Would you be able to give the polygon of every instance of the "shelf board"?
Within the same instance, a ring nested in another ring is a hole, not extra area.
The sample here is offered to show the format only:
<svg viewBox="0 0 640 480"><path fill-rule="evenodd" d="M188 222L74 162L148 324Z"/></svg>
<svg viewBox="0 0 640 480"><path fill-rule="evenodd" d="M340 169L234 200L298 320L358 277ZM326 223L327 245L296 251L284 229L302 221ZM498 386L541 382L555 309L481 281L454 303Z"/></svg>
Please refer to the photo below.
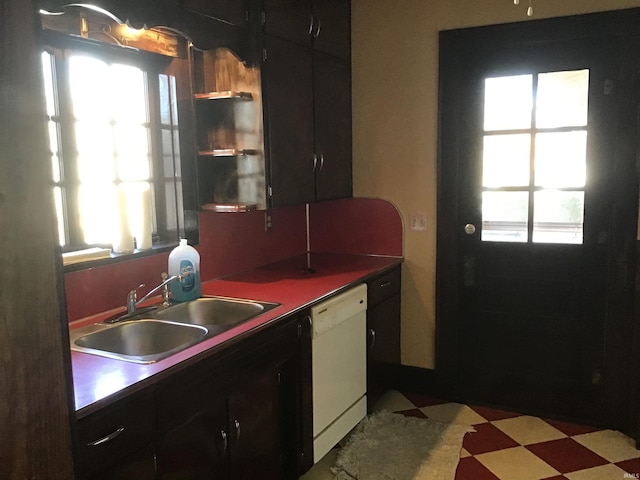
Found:
<svg viewBox="0 0 640 480"><path fill-rule="evenodd" d="M196 100L216 100L227 99L248 100L252 100L253 96L250 92L234 91L222 91L218 92L197 93L193 95Z"/></svg>
<svg viewBox="0 0 640 480"><path fill-rule="evenodd" d="M244 204L205 204L200 207L204 211L227 212L245 212L252 211L257 209L257 205L255 204L248 205Z"/></svg>
<svg viewBox="0 0 640 480"><path fill-rule="evenodd" d="M255 149L214 149L216 150L204 151L198 151L199 156L204 157L228 157L241 156L256 155L259 151Z"/></svg>

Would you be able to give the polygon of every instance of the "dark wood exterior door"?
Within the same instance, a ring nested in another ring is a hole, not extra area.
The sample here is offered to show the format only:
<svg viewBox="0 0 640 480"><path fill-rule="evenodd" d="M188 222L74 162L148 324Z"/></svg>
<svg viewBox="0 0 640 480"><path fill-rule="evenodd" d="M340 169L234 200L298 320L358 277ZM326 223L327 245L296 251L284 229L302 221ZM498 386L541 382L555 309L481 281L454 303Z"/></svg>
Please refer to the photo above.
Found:
<svg viewBox="0 0 640 480"><path fill-rule="evenodd" d="M603 373L612 203L611 191L614 186L612 113L616 103L612 90L618 70L610 50L614 43L548 37L542 28L528 43L521 40L493 43L497 37L460 48L456 34L443 34L441 73L441 136L439 168L438 323L439 364L453 367L444 383L464 401L485 403L537 414L560 416L600 422L603 402Z"/></svg>

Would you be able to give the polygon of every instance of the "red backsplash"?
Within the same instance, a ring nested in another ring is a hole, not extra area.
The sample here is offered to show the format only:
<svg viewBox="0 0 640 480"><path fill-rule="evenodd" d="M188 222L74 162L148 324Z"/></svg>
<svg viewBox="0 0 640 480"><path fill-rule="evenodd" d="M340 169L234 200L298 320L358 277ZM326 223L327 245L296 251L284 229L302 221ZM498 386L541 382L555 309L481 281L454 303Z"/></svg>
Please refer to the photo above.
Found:
<svg viewBox="0 0 640 480"><path fill-rule="evenodd" d="M200 244L196 247L201 255L201 280L207 281L305 253L307 249L305 206L270 209L272 228L265 232L265 211L238 213L201 212L199 216ZM376 199L344 199L310 205L310 231L311 251L322 253L339 253L402 256L402 221L396 208L387 201ZM143 283L150 287L160 283L160 274L167 270L168 252L105 266L65 273L65 285L68 319L72 321L120 307L124 308L128 291ZM143 294L148 289L140 289Z"/></svg>
<svg viewBox="0 0 640 480"><path fill-rule="evenodd" d="M350 198L310 204L310 251L318 253L367 254L393 256L403 256L403 228L402 219L396 207L391 203L385 200L368 198Z"/></svg>

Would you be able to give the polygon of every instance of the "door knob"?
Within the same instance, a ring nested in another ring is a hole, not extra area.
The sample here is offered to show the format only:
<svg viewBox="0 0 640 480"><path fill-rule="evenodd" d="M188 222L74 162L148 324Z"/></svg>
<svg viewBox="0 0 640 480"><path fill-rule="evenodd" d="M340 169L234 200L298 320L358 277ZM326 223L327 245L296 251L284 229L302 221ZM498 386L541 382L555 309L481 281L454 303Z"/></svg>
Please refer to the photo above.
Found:
<svg viewBox="0 0 640 480"><path fill-rule="evenodd" d="M464 228L464 232L468 235L472 235L476 232L476 228L474 224L469 223L467 224L466 224Z"/></svg>

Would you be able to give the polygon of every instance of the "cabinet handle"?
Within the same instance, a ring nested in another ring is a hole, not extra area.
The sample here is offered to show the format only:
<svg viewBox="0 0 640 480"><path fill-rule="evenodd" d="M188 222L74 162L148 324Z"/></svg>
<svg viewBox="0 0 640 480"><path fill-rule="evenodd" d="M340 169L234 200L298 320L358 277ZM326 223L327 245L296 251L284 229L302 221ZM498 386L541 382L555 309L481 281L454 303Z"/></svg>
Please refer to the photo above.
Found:
<svg viewBox="0 0 640 480"><path fill-rule="evenodd" d="M371 340L370 344L369 349L373 349L375 344L376 337L376 333L374 329L369 329Z"/></svg>
<svg viewBox="0 0 640 480"><path fill-rule="evenodd" d="M124 426L119 426L115 431L108 435L104 437L88 443L87 444L88 447L98 446L111 441L124 432L125 428Z"/></svg>
<svg viewBox="0 0 640 480"><path fill-rule="evenodd" d="M319 171L321 171L323 170L324 162L324 158L323 154L320 154L320 164Z"/></svg>
<svg viewBox="0 0 640 480"><path fill-rule="evenodd" d="M226 454L226 453L228 446L228 438L227 433L223 430L220 431L220 432L223 444L223 458Z"/></svg>
<svg viewBox="0 0 640 480"><path fill-rule="evenodd" d="M310 20L308 32L308 35L311 36L313 31L314 22L314 18L312 13L309 14Z"/></svg>
<svg viewBox="0 0 640 480"><path fill-rule="evenodd" d="M317 167L318 159L317 154L314 153L313 158L313 166L312 171L315 172Z"/></svg>
<svg viewBox="0 0 640 480"><path fill-rule="evenodd" d="M322 23L321 25L321 20L318 20L318 24L316 32L314 35L314 38L318 38L320 34Z"/></svg>
<svg viewBox="0 0 640 480"><path fill-rule="evenodd" d="M381 288L385 288L391 285L391 281L386 281L381 283L380 283L379 287Z"/></svg>
<svg viewBox="0 0 640 480"><path fill-rule="evenodd" d="M235 418L233 424L234 422L235 434L235 443L237 446L237 442L238 444L240 438L241 430L240 422L236 419Z"/></svg>

